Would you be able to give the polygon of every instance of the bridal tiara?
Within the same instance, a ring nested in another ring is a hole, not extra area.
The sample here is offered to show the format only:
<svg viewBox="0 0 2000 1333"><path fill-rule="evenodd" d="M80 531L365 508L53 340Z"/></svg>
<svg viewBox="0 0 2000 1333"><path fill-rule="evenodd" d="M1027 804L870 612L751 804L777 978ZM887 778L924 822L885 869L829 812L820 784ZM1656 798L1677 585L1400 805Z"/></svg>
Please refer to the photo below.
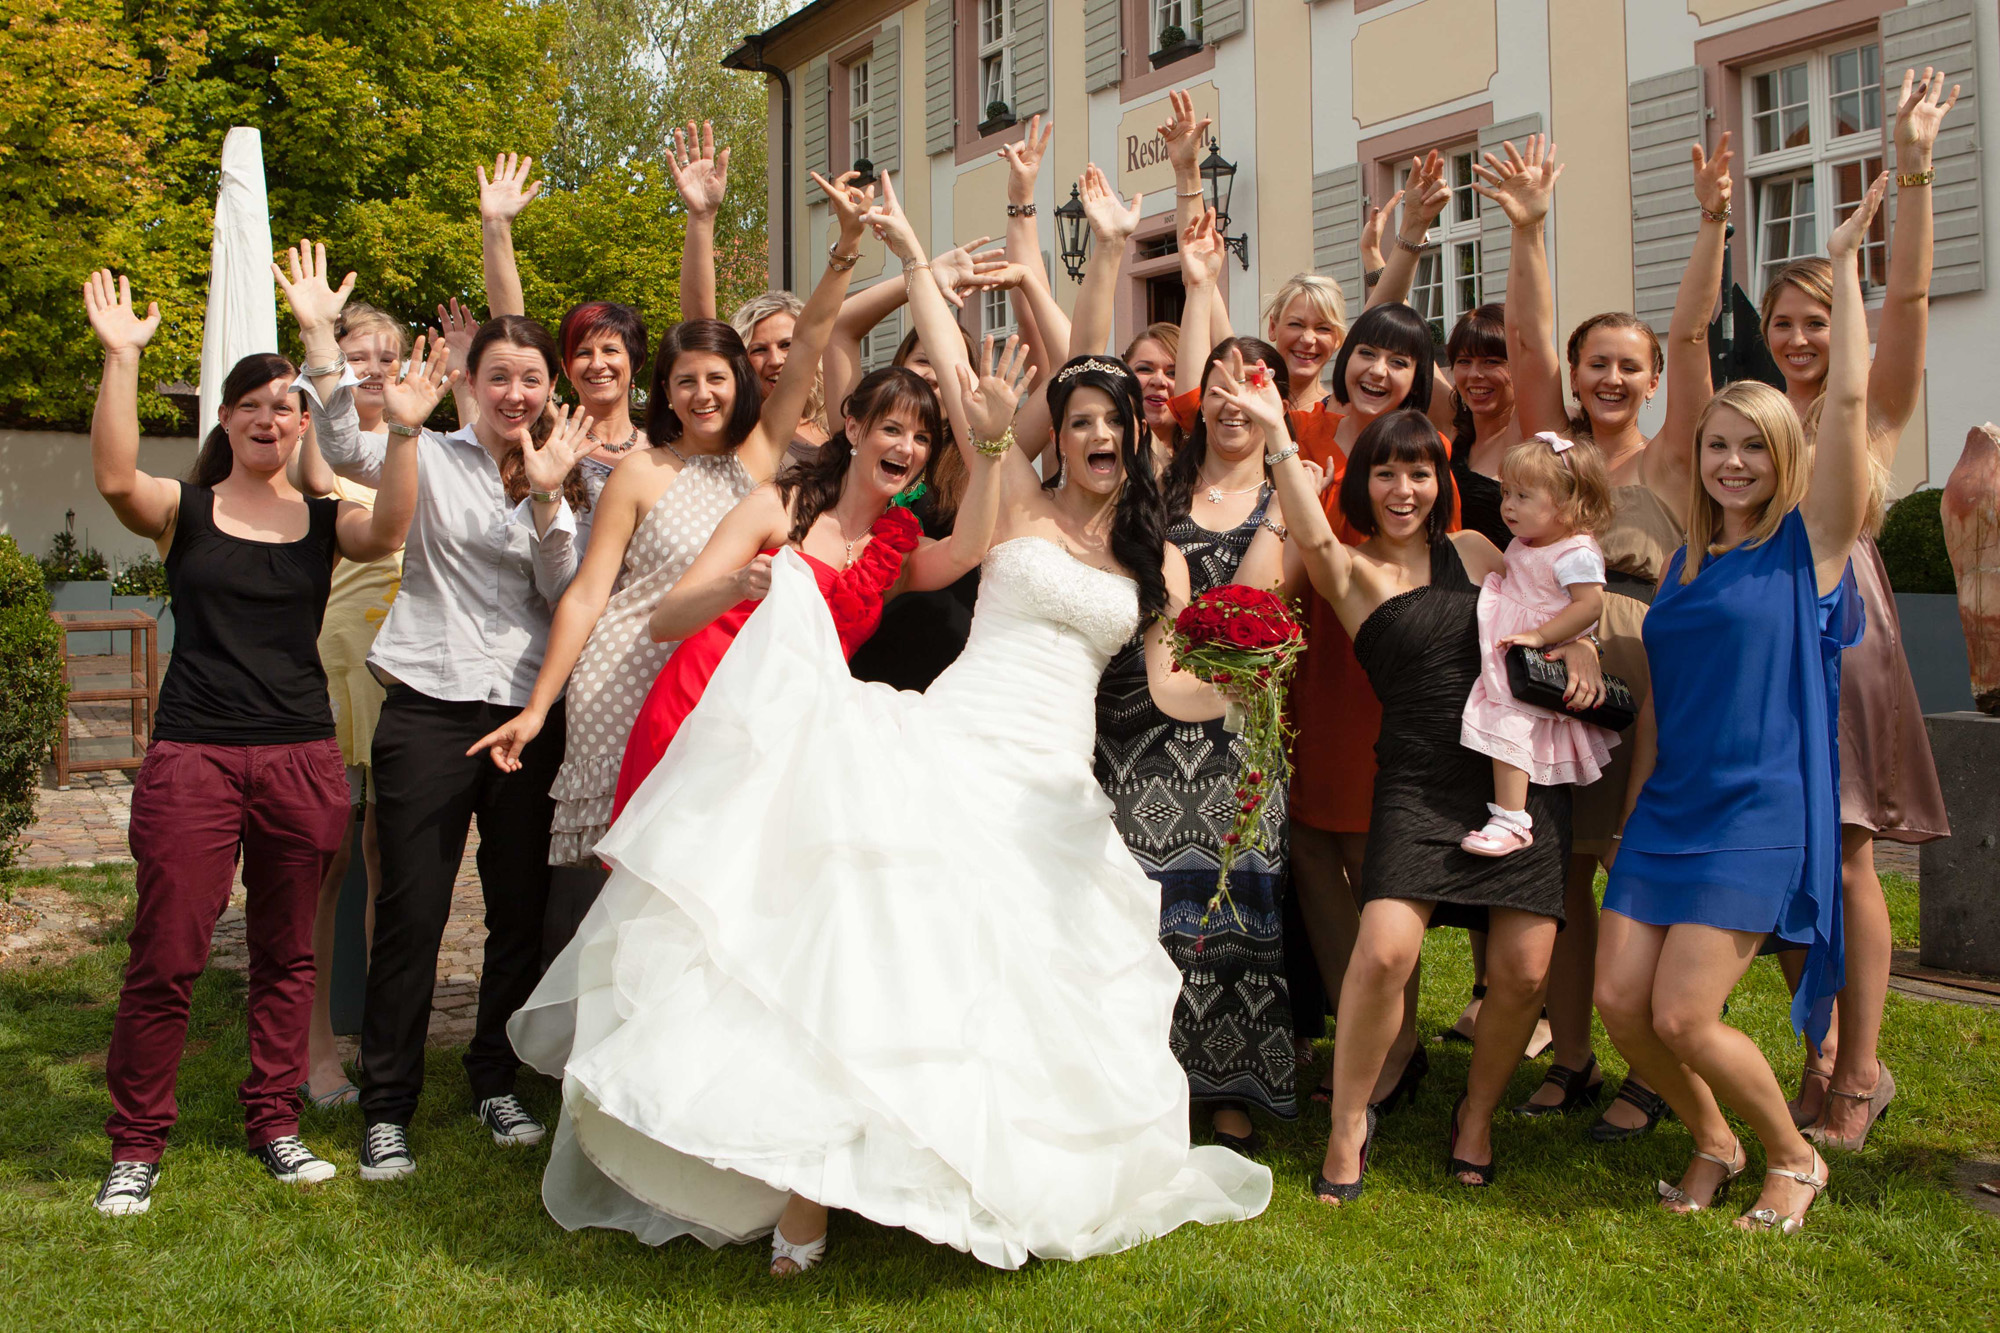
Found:
<svg viewBox="0 0 2000 1333"><path fill-rule="evenodd" d="M1092 357L1083 361L1071 364L1059 371L1055 377L1055 383L1061 383L1082 373L1092 371L1110 375L1132 377L1134 373L1123 363Z"/></svg>

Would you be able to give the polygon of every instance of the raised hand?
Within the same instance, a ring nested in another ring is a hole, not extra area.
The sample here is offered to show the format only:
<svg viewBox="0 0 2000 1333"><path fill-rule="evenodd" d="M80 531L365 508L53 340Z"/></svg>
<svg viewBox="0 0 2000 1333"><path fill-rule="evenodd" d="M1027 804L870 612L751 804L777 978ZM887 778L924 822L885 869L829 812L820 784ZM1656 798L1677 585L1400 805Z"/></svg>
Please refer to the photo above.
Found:
<svg viewBox="0 0 2000 1333"><path fill-rule="evenodd" d="M872 201L872 188L868 193L867 206L864 210L863 221L904 265L920 261L922 249L913 226L901 206L888 172L883 172L880 177L884 195L879 205Z"/></svg>
<svg viewBox="0 0 2000 1333"><path fill-rule="evenodd" d="M874 186L860 187L853 184L860 174L849 169L830 181L816 172L809 173L825 194L840 225L841 235L850 242L859 239L865 223L872 222L872 213L892 211L895 217L902 218L900 206L895 203L886 171L879 177L885 193L883 209L876 209ZM908 226L907 219L903 218L904 228ZM882 229L878 227L877 234L882 235Z"/></svg>
<svg viewBox="0 0 2000 1333"><path fill-rule="evenodd" d="M454 358L449 348L433 336L429 339L421 335L416 339L409 358L396 374L384 377L384 421L408 427L420 427L447 391L461 376L461 371L452 368Z"/></svg>
<svg viewBox="0 0 2000 1333"><path fill-rule="evenodd" d="M539 180L530 181L533 158L502 152L496 156L491 180L482 165L477 169L480 184L479 205L481 221L510 223L540 192L543 182Z"/></svg>
<svg viewBox="0 0 2000 1333"><path fill-rule="evenodd" d="M462 305L456 297L452 297L447 305L442 304L437 307L440 329L432 329L432 341L448 348L453 364L463 369L469 368L471 345L480 323L469 306Z"/></svg>
<svg viewBox="0 0 2000 1333"><path fill-rule="evenodd" d="M1382 253L1381 244L1389 221L1404 197L1405 191L1399 188L1381 206L1372 206L1360 234L1360 247L1364 259L1372 257L1375 262L1368 267L1380 267Z"/></svg>
<svg viewBox="0 0 2000 1333"><path fill-rule="evenodd" d="M1016 336L1009 336L995 364L993 337L989 335L983 339L980 355L980 371L976 376L969 365L960 362L956 367L960 380L967 427L974 442L988 442L1002 438L1010 427L1020 400L1034 385L1038 369L1028 364L1028 347Z"/></svg>
<svg viewBox="0 0 2000 1333"><path fill-rule="evenodd" d="M711 122L704 121L698 126L691 120L685 130L677 129L673 132L674 144L666 149L666 160L676 187L690 216L707 219L715 216L725 196L730 149L716 149Z"/></svg>
<svg viewBox="0 0 2000 1333"><path fill-rule="evenodd" d="M1893 138L1896 146L1899 166L1921 170L1928 166L1944 118L1955 105L1960 93L1960 85L1952 85L1948 98L1944 95L1942 72L1926 66L1920 83L1913 70L1906 69L1895 120Z"/></svg>
<svg viewBox="0 0 2000 1333"><path fill-rule="evenodd" d="M1129 203L1121 203L1117 193L1099 167L1090 163L1081 180L1081 201L1095 237L1099 243L1121 245L1136 230L1140 217L1140 208L1144 197L1143 192L1134 195Z"/></svg>
<svg viewBox="0 0 2000 1333"><path fill-rule="evenodd" d="M1018 205L1032 203L1040 165L1046 154L1053 132L1053 120L1045 124L1039 113L1032 117L1020 141L1001 145L997 153L1008 165L1008 188L1009 202Z"/></svg>
<svg viewBox="0 0 2000 1333"><path fill-rule="evenodd" d="M1229 353L1215 363L1213 380L1205 392L1216 396L1223 404L1242 410L1263 431L1267 452L1290 437L1285 404L1277 389L1276 379L1266 364L1260 360L1246 367L1240 349L1232 347Z"/></svg>
<svg viewBox="0 0 2000 1333"><path fill-rule="evenodd" d="M303 238L299 243L288 248L289 275L275 263L270 267L303 332L333 326L355 286L356 274L350 271L337 289L329 284L324 241L315 244Z"/></svg>
<svg viewBox="0 0 2000 1333"><path fill-rule="evenodd" d="M993 284L983 276L1006 266L1003 250L978 251L992 238L983 235L975 240L942 252L931 260L932 274L945 298L957 308L964 308L963 292L983 289Z"/></svg>
<svg viewBox="0 0 2000 1333"><path fill-rule="evenodd" d="M1890 174L1884 170L1873 181L1863 199L1828 238L1827 253L1830 259L1840 260L1855 257L1866 242L1870 225L1885 196Z"/></svg>
<svg viewBox="0 0 2000 1333"><path fill-rule="evenodd" d="M1502 144L1506 156L1504 161L1490 152L1484 154L1484 164L1474 163L1472 170L1479 179L1472 187L1477 194L1498 204L1514 227L1533 226L1545 218L1551 205L1553 189L1564 168L1556 162L1556 148L1543 134L1529 135L1525 154L1510 141Z"/></svg>
<svg viewBox="0 0 2000 1333"><path fill-rule="evenodd" d="M1212 209L1205 209L1192 219L1179 238L1179 255L1184 282L1187 287L1214 286L1224 266L1225 248L1218 231L1216 215Z"/></svg>
<svg viewBox="0 0 2000 1333"><path fill-rule="evenodd" d="M1699 142L1692 145L1691 156L1694 172L1694 188L1699 206L1709 214L1728 214L1733 190L1730 166L1733 157L1730 132L1724 131L1713 157L1708 156Z"/></svg>
<svg viewBox="0 0 2000 1333"><path fill-rule="evenodd" d="M157 303L149 303L145 317L138 316L131 305L129 279L122 275L115 276L107 268L92 273L82 286L82 293L90 325L108 355L136 353L148 343L158 327L161 318Z"/></svg>
<svg viewBox="0 0 2000 1333"><path fill-rule="evenodd" d="M578 460L595 448L588 438L596 420L579 408L574 412L566 405L555 408L554 423L545 440L539 445L530 440L524 448L523 470L532 490L547 493L559 491Z"/></svg>
<svg viewBox="0 0 2000 1333"><path fill-rule="evenodd" d="M1413 242L1420 242L1422 234L1427 232L1450 202L1451 188L1446 179L1445 161L1441 153L1434 149L1426 157L1412 160L1411 169L1404 188L1405 201L1402 234Z"/></svg>
<svg viewBox="0 0 2000 1333"><path fill-rule="evenodd" d="M1170 162L1177 174L1196 170L1199 151L1213 122L1209 117L1196 118L1190 94L1184 90L1175 90L1169 93L1170 118L1156 130L1165 143Z"/></svg>

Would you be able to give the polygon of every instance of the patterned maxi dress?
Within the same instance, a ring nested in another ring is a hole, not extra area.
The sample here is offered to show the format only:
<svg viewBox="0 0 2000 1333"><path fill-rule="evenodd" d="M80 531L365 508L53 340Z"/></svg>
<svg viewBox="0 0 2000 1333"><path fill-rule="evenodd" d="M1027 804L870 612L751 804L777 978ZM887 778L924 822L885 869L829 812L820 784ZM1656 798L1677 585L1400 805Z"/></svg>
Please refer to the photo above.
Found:
<svg viewBox="0 0 2000 1333"><path fill-rule="evenodd" d="M571 675L567 697L567 743L564 761L550 793L556 801L549 857L552 866L584 863L609 824L615 788L628 733L652 683L676 645L651 641L645 625L657 600L674 585L708 541L721 518L755 486L734 453L691 456L631 536L617 583Z"/></svg>
<svg viewBox="0 0 2000 1333"><path fill-rule="evenodd" d="M1288 865L1286 792L1277 785L1263 812L1264 849L1242 853L1231 871L1230 893L1242 922L1222 907L1201 923L1219 876L1221 839L1233 825L1241 757L1238 741L1220 722L1175 722L1155 707L1148 686L1142 645L1136 639L1115 656L1102 676L1097 699L1096 778L1114 803L1116 828L1139 865L1161 888L1160 939L1184 978L1169 1034L1172 1049L1188 1076L1192 1100L1244 1102L1286 1119L1295 1117L1295 1063L1281 924ZM1184 515L1169 526L1167 536L1186 556L1194 594L1230 582L1265 516L1271 493L1267 485L1250 517L1233 529L1212 533Z"/></svg>

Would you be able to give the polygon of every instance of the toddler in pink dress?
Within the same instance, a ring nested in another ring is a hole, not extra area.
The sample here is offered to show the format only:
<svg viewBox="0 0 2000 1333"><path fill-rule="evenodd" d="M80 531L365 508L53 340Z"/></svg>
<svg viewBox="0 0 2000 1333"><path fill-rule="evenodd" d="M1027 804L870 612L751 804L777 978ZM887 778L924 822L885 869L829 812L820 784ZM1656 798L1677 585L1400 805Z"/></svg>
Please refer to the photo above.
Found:
<svg viewBox="0 0 2000 1333"><path fill-rule="evenodd" d="M1562 713L1517 702L1509 686L1505 654L1516 644L1535 649L1556 646L1589 634L1601 611L1606 567L1593 533L1608 525L1612 512L1607 476L1596 446L1543 433L1510 448L1501 465L1502 515L1514 537L1505 554L1505 573L1489 575L1480 593L1477 620L1481 649L1481 675L1467 698L1460 744L1493 758L1495 796L1487 825L1466 835L1460 845L1467 853L1503 857L1533 843L1532 821L1526 808L1529 785L1587 784L1598 779L1617 734Z"/></svg>

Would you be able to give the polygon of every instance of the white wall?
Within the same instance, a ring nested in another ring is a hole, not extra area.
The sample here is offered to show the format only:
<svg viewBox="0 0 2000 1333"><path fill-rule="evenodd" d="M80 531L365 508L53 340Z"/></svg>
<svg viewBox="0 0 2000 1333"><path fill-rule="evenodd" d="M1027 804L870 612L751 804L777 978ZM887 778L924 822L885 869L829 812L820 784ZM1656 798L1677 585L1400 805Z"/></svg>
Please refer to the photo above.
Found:
<svg viewBox="0 0 2000 1333"><path fill-rule="evenodd" d="M75 532L80 544L87 539L116 565L158 553L150 540L127 532L95 489L91 474L89 436L75 433L0 430L0 532L9 533L31 558L45 554L51 539L65 528L65 511L75 509ZM138 466L152 475L179 477L192 466L199 444L194 438L142 437Z"/></svg>

